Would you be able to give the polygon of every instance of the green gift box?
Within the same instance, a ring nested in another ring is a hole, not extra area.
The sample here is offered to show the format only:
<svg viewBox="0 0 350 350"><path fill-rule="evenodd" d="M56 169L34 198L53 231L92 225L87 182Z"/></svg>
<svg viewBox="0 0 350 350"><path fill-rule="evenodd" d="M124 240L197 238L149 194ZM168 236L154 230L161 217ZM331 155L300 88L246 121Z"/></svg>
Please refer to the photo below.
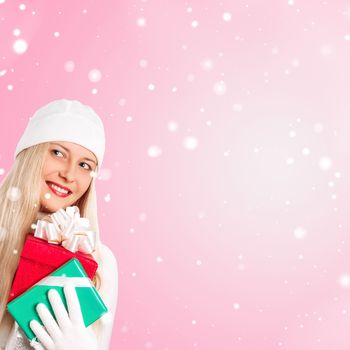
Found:
<svg viewBox="0 0 350 350"><path fill-rule="evenodd" d="M63 289L64 284L68 279L75 287L79 301L84 321L86 327L93 323L109 310L106 306L77 258L73 258L49 275L34 285L25 292L7 304L7 309L22 329L31 342L36 337L29 326L30 320L36 320L43 325L40 318L37 313L36 308L37 304L41 303L45 304L55 319L56 319L48 297L48 291L56 288L67 311L68 309Z"/></svg>

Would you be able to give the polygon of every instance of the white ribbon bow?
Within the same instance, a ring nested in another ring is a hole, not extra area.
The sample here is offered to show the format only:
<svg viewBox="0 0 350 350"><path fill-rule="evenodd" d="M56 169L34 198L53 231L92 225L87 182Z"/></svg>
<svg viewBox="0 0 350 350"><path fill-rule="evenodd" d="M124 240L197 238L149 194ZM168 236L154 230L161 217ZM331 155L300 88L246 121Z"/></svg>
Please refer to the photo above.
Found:
<svg viewBox="0 0 350 350"><path fill-rule="evenodd" d="M90 230L90 224L88 219L80 217L79 208L76 206L66 207L66 210L60 209L56 212L47 216L48 220L37 220L34 236L46 240L50 243L56 244L60 244L68 250L74 253L80 251L86 254L90 254L95 250L96 240L96 233Z"/></svg>

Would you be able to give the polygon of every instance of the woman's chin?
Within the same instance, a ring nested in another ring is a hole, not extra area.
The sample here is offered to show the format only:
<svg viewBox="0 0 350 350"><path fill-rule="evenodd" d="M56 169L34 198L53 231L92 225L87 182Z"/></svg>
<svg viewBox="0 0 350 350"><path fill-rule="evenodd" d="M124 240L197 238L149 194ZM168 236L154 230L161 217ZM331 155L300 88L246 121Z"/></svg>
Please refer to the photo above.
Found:
<svg viewBox="0 0 350 350"><path fill-rule="evenodd" d="M51 205L45 204L41 204L40 212L41 211L47 213L53 213L57 211L63 207L62 205L57 205L59 204L54 205L50 204Z"/></svg>

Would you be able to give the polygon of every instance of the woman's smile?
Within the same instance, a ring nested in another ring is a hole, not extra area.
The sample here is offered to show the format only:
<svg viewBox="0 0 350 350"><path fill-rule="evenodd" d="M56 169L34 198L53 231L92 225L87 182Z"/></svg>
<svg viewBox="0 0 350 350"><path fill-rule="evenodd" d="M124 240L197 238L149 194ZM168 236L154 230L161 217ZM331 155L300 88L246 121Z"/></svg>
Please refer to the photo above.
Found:
<svg viewBox="0 0 350 350"><path fill-rule="evenodd" d="M73 192L69 190L69 189L54 182L48 181L46 181L47 184L51 191L56 195L60 197L64 198L68 196Z"/></svg>

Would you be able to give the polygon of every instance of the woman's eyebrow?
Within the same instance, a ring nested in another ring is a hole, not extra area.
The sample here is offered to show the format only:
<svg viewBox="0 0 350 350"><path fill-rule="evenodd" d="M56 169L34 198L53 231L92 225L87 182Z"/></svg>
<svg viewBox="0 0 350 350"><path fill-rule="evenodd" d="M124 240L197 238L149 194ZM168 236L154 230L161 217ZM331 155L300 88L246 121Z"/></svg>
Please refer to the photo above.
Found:
<svg viewBox="0 0 350 350"><path fill-rule="evenodd" d="M60 146L61 147L67 151L68 152L69 152L71 151L62 145L58 143L51 142L51 144Z"/></svg>
<svg viewBox="0 0 350 350"><path fill-rule="evenodd" d="M89 158L84 157L83 159L82 157L82 159L93 162L95 164L97 163L93 160Z"/></svg>
<svg viewBox="0 0 350 350"><path fill-rule="evenodd" d="M66 151L70 153L70 150L62 145L58 143L51 142L51 144L60 146L61 147L66 150ZM82 159L90 161L94 163L95 164L97 163L93 160L89 158L85 157L83 158Z"/></svg>

